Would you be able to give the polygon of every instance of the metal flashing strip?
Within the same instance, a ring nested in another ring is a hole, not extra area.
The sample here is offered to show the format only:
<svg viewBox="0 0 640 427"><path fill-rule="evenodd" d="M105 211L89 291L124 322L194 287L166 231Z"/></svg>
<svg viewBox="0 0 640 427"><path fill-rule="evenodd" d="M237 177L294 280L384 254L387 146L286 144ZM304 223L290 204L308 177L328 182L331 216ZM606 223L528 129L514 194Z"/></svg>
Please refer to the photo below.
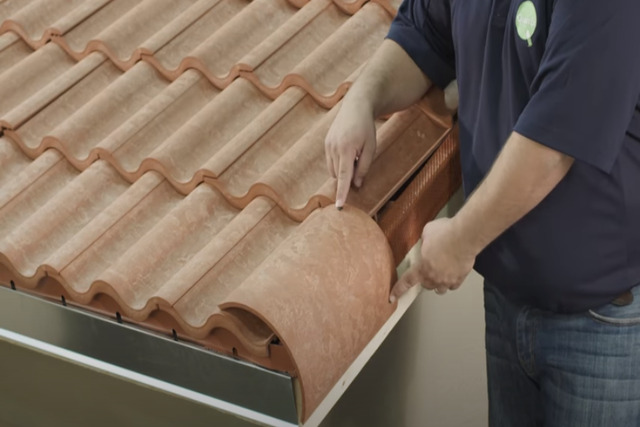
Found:
<svg viewBox="0 0 640 427"><path fill-rule="evenodd" d="M0 337L5 340L43 352L63 359L193 400L259 424L271 426L298 426L293 380L290 376L208 351L190 344L179 342L75 308L58 304L29 295L17 290L0 287Z"/></svg>

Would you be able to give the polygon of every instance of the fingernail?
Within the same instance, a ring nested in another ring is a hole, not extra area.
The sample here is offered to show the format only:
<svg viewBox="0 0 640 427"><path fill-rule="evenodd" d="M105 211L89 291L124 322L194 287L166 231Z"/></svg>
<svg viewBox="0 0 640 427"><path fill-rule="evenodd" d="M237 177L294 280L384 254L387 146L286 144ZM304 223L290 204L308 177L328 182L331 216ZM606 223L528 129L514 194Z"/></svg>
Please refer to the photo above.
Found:
<svg viewBox="0 0 640 427"><path fill-rule="evenodd" d="M360 188L362 184L362 179L360 178L356 178L354 181L354 185L358 188Z"/></svg>
<svg viewBox="0 0 640 427"><path fill-rule="evenodd" d="M392 305L396 300L395 296L391 295L389 298L389 301Z"/></svg>
<svg viewBox="0 0 640 427"><path fill-rule="evenodd" d="M336 200L336 203L335 203L337 210L341 211L343 208L344 202L340 200Z"/></svg>

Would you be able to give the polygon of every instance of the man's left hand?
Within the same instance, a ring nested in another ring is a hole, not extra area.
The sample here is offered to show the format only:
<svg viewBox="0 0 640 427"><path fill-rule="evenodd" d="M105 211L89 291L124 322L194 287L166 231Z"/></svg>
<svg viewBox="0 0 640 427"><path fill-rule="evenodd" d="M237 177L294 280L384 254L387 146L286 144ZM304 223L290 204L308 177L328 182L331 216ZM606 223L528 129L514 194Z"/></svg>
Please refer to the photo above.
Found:
<svg viewBox="0 0 640 427"><path fill-rule="evenodd" d="M464 241L460 235L460 230L456 227L454 219L444 218L427 223L423 230L422 237L421 256L419 262L411 266L393 287L389 300L393 302L413 286L420 284L427 289L434 290L439 294L444 294L448 290L455 290L460 286L473 267L477 255Z"/></svg>

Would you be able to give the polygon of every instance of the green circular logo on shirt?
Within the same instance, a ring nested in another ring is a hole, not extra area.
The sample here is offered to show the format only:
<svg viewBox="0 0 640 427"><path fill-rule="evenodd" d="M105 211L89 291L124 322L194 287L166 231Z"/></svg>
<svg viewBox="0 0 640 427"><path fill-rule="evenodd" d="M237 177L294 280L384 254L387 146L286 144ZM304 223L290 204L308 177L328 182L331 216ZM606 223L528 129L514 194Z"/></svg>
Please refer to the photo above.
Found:
<svg viewBox="0 0 640 427"><path fill-rule="evenodd" d="M529 47L533 46L531 38L535 31L537 24L537 15L535 7L532 1L524 1L519 7L516 16L516 26L519 37L527 42Z"/></svg>

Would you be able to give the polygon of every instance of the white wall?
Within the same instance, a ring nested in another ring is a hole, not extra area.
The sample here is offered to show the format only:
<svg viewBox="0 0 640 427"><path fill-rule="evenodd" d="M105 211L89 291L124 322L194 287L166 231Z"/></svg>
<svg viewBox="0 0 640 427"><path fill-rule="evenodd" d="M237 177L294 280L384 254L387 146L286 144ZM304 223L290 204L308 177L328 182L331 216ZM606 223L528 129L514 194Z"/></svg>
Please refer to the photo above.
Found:
<svg viewBox="0 0 640 427"><path fill-rule="evenodd" d="M484 328L482 282L481 277L473 271L459 290L440 296L426 291L421 294L324 421L321 427L487 427L487 403L484 340ZM447 213L452 213L460 203L460 195L450 206Z"/></svg>

